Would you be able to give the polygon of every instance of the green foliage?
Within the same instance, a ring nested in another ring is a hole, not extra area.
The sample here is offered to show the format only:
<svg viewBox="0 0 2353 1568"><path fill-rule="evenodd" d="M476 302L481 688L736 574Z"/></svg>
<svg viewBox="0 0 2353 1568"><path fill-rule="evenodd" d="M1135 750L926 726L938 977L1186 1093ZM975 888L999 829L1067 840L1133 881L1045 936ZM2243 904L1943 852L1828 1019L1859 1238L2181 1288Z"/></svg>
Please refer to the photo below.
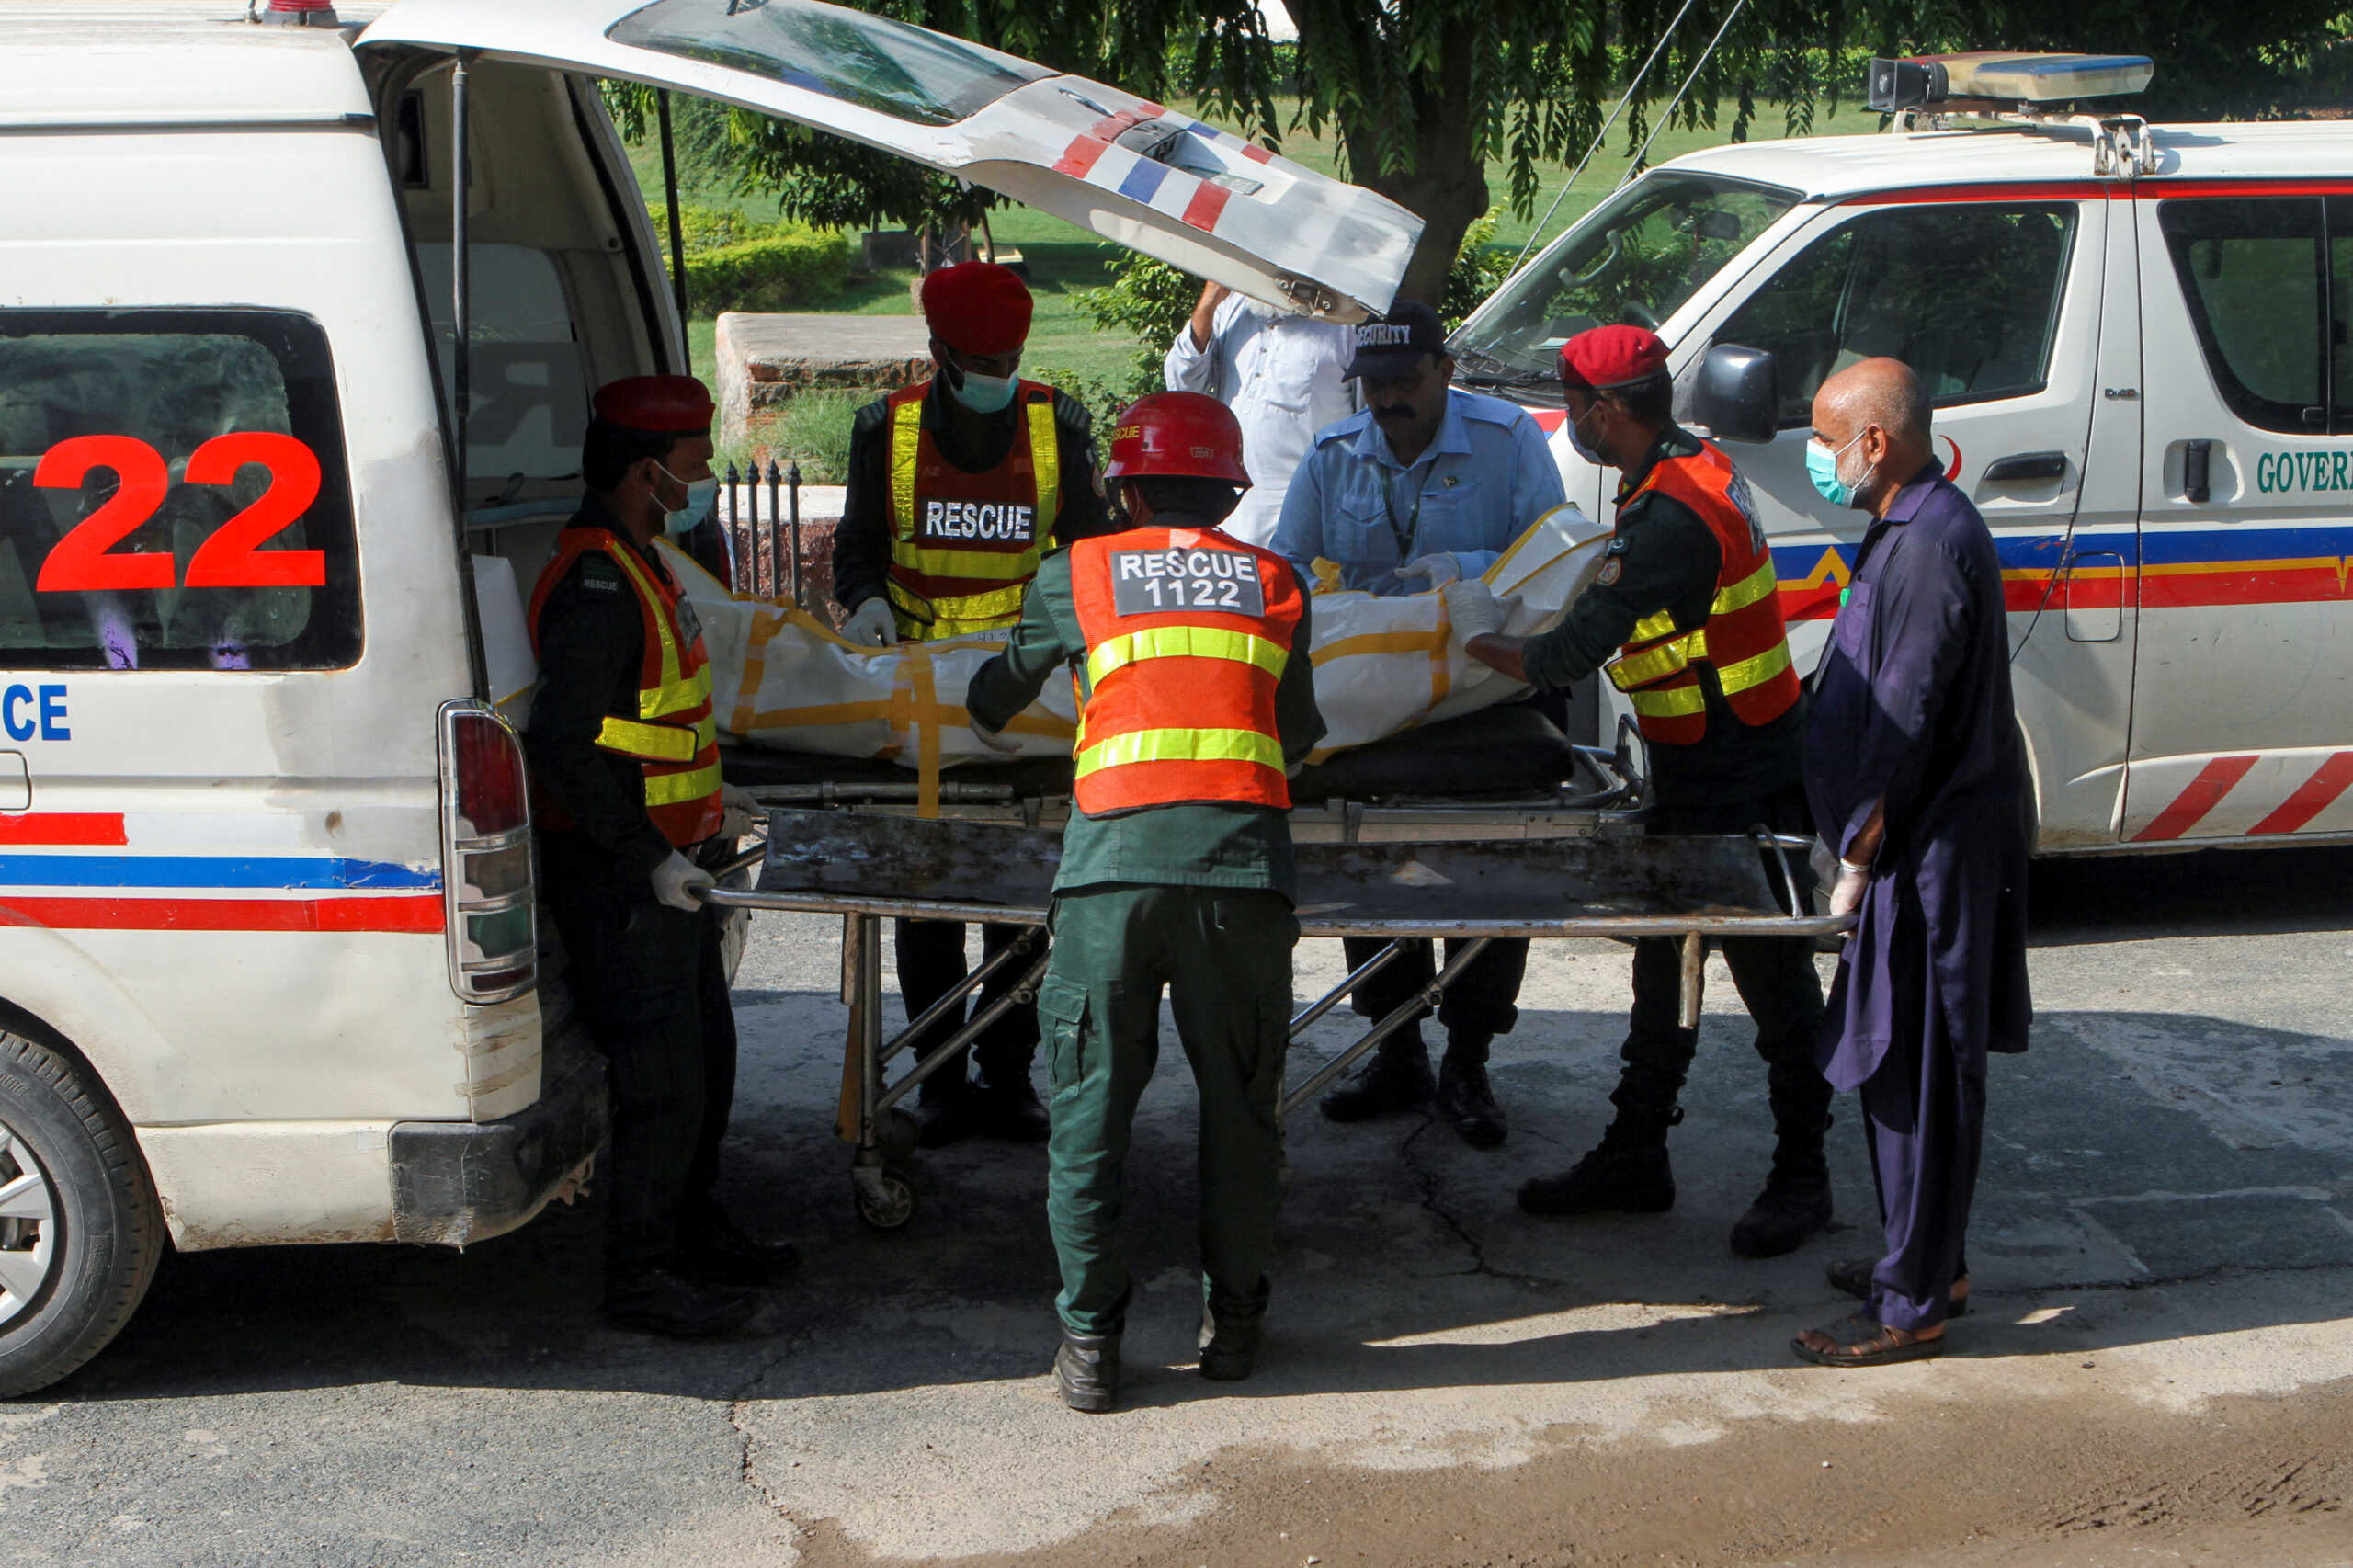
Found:
<svg viewBox="0 0 2353 1568"><path fill-rule="evenodd" d="M1106 287L1079 290L1072 299L1077 311L1102 331L1131 335L1137 343L1126 378L1103 383L1118 407L1163 386L1165 356L1177 331L1183 329L1200 294L1201 281L1168 265L1137 252L1122 250L1110 256L1107 265L1115 280Z"/></svg>
<svg viewBox="0 0 2353 1568"><path fill-rule="evenodd" d="M1449 332L1459 326L1511 273L1514 256L1509 247L1494 245L1493 239L1498 222L1498 212L1493 210L1469 224L1448 276L1439 314Z"/></svg>
<svg viewBox="0 0 2353 1568"><path fill-rule="evenodd" d="M686 254L690 257L716 250L757 241L809 233L808 229L779 222L764 222L741 212L685 204L680 209L681 237ZM647 210L654 232L666 252L668 238L668 210L665 205L654 202Z"/></svg>
<svg viewBox="0 0 2353 1568"><path fill-rule="evenodd" d="M850 438L856 413L875 395L870 392L837 388L818 388L798 392L774 414L756 419L746 440L723 446L714 456L714 467L722 470L731 462L740 469L756 468L769 460L781 466L798 462L804 484L838 484L846 483Z"/></svg>
<svg viewBox="0 0 2353 1568"><path fill-rule="evenodd" d="M1117 415L1141 396L1163 388L1155 358L1154 374L1148 382L1141 381L1131 371L1110 377L1083 371L1047 358L1032 361L1026 357L1020 371L1024 377L1042 382L1072 397L1087 409L1094 422L1098 447L1108 438L1106 434L1115 423Z"/></svg>
<svg viewBox="0 0 2353 1568"><path fill-rule="evenodd" d="M692 253L687 258L688 304L699 314L716 314L727 311L772 312L801 309L835 294L852 273L856 257L847 240L839 234L800 230Z"/></svg>

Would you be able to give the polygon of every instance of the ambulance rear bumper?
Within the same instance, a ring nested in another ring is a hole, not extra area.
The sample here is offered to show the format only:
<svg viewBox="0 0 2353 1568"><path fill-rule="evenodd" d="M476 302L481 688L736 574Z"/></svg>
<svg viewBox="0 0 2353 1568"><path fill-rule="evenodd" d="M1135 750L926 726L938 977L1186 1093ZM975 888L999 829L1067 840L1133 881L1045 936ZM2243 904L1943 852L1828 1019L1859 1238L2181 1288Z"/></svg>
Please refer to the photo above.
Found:
<svg viewBox="0 0 2353 1568"><path fill-rule="evenodd" d="M462 1246L515 1230L535 1216L552 1198L572 1198L583 1185L609 1128L604 1062L593 1052L570 1053L561 1076L545 1082L537 1103L507 1118L486 1123L409 1121L394 1123L387 1135L394 1207L394 1240Z"/></svg>

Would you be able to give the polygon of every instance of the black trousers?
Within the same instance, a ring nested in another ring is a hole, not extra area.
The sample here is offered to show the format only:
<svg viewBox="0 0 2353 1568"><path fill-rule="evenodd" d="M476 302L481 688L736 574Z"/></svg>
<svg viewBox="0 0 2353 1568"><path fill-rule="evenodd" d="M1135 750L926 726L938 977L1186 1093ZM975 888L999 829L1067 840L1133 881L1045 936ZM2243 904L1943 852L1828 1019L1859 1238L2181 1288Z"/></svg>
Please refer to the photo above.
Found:
<svg viewBox="0 0 2353 1568"><path fill-rule="evenodd" d="M966 926L957 922L900 919L894 923L899 985L910 1021L944 996L968 973L965 948ZM1029 1078L1040 1036L1034 1004L1012 1006L972 1043L982 1075L991 1085L1006 1085ZM915 1045L918 1058L1016 986L1035 958L1025 963L1017 958L987 981L961 1009L952 1009ZM966 1052L961 1051L924 1082L923 1094L927 1100L956 1092L966 1077ZM1029 928L1015 923L986 923L983 926L983 959L995 955Z"/></svg>
<svg viewBox="0 0 2353 1568"><path fill-rule="evenodd" d="M709 908L690 914L658 903L646 879L629 875L579 834L549 832L540 837L543 892L568 956L567 973L585 1027L608 1062L612 1107L611 1142L602 1173L608 1194L608 1277L667 1260L678 1250L682 1228L701 1210L714 1207L719 1150L729 1119L736 1071L737 1037L721 945L721 912Z"/></svg>
<svg viewBox="0 0 2353 1568"><path fill-rule="evenodd" d="M1468 966L1445 992L1437 1015L1449 1035L1449 1051L1481 1062L1487 1061L1491 1037L1509 1032L1517 1019L1516 998L1523 979L1530 945L1527 939L1495 939ZM1353 993L1350 1005L1358 1015L1374 1019L1381 1018L1431 982L1437 972L1435 945L1430 939L1405 940L1398 957ZM1381 938L1344 938L1344 954L1351 971L1370 960L1385 944ZM1378 1048L1382 1053L1409 1055L1424 1050L1415 1027L1392 1034ZM1449 939L1446 945L1449 960L1461 945Z"/></svg>
<svg viewBox="0 0 2353 1568"><path fill-rule="evenodd" d="M1810 938L1717 938L1740 995L1756 1027L1756 1048L1768 1065L1768 1093L1778 1126L1821 1125L1833 1096L1814 1060L1825 1007ZM1620 1085L1611 1097L1623 1115L1669 1122L1696 1051L1697 1030L1680 1028L1680 942L1674 937L1638 939L1632 969L1633 997ZM1810 812L1802 788L1793 786L1763 800L1729 805L1678 806L1664 802L1654 809L1645 831L1654 835L1745 833L1760 824L1784 833L1811 834ZM1792 851L1791 864L1802 890L1811 880L1803 851Z"/></svg>

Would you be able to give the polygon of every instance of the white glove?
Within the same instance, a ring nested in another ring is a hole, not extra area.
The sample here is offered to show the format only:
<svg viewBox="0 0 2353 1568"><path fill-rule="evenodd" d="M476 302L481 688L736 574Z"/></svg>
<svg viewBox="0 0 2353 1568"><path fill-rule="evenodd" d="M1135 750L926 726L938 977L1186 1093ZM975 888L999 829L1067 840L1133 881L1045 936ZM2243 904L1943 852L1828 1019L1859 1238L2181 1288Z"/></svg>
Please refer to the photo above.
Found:
<svg viewBox="0 0 2353 1568"><path fill-rule="evenodd" d="M988 728L975 716L971 719L970 726L972 733L988 749L1005 755L1017 754L1020 749L1020 742L1006 735L1002 731Z"/></svg>
<svg viewBox="0 0 2353 1568"><path fill-rule="evenodd" d="M1859 908L1870 877L1870 868L1840 859L1838 867L1838 875L1830 895L1829 913L1834 918L1854 915Z"/></svg>
<svg viewBox="0 0 2353 1568"><path fill-rule="evenodd" d="M657 902L673 908L691 913L704 907L689 890L715 886L715 878L674 848L666 859L653 870L650 879Z"/></svg>
<svg viewBox="0 0 2353 1568"><path fill-rule="evenodd" d="M1425 581L1427 589L1440 589L1463 578L1461 565L1455 555L1449 552L1438 552L1421 556L1398 568L1394 575L1401 579L1420 578Z"/></svg>
<svg viewBox="0 0 2353 1568"><path fill-rule="evenodd" d="M723 815L719 835L731 841L739 840L767 822L765 810L749 791L739 787L722 784L721 797Z"/></svg>
<svg viewBox="0 0 2353 1568"><path fill-rule="evenodd" d="M1467 579L1448 584L1441 589L1444 605L1458 642L1466 643L1474 637L1499 632L1506 619L1513 601L1498 598L1482 579Z"/></svg>
<svg viewBox="0 0 2353 1568"><path fill-rule="evenodd" d="M886 597L878 595L864 600L846 619L841 630L845 639L855 643L877 648L894 646L899 640L892 613Z"/></svg>
<svg viewBox="0 0 2353 1568"><path fill-rule="evenodd" d="M1818 891L1825 903L1835 889L1838 874L1839 858L1823 838L1817 837L1809 853L1809 866L1816 880Z"/></svg>

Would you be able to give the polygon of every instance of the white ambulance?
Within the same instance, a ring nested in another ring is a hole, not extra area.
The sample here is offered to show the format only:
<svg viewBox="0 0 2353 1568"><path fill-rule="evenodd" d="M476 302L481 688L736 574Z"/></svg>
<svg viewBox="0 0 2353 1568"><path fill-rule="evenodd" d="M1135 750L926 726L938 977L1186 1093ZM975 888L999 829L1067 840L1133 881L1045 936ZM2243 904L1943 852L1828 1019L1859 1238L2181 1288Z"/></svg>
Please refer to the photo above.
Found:
<svg viewBox="0 0 2353 1568"><path fill-rule="evenodd" d="M815 0L420 0L327 11L320 0L0 0L0 1395L51 1383L93 1356L135 1310L163 1249L346 1240L464 1243L508 1231L582 1179L604 1131L602 1071L540 973L522 757L496 701L515 692L526 587L574 500L589 388L682 364L682 334L655 238L595 80L619 77L733 101L915 159L1248 291L1343 320L1385 306L1420 228L1403 210L1114 88Z"/></svg>
<svg viewBox="0 0 2353 1568"><path fill-rule="evenodd" d="M2341 122L2150 126L2129 115L2069 112L2063 102L2141 88L2151 64L2132 57L1987 56L1875 64L1873 106L1897 112L1891 133L1730 145L1674 159L1616 192L1496 293L1455 336L1462 380L1519 398L1558 427L1557 348L1574 331L1618 321L1655 328L1668 343L1683 405L1730 444L1763 513L1801 668L1812 670L1868 518L1817 496L1803 462L1812 395L1829 374L1866 356L1891 355L1915 367L1934 390L1938 451L1991 527L2005 571L2018 710L2035 780L2042 853L2321 840L2353 828L2353 142ZM1571 501L1608 518L1614 485L1554 436Z"/></svg>

